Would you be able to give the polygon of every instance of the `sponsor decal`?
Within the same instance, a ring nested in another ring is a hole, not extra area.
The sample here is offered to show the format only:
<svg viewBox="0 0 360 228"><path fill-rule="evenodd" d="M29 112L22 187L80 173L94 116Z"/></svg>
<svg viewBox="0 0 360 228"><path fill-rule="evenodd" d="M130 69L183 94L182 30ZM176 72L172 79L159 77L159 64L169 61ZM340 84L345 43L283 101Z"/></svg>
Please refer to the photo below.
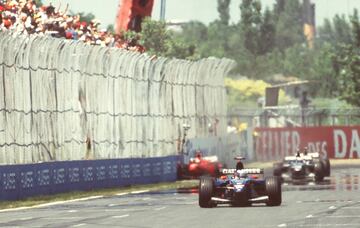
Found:
<svg viewBox="0 0 360 228"><path fill-rule="evenodd" d="M110 179L117 179L119 178L118 165L110 165L108 168L108 174Z"/></svg>
<svg viewBox="0 0 360 228"><path fill-rule="evenodd" d="M153 175L156 176L160 176L162 175L161 164L163 163L159 162L155 162L154 164L153 162Z"/></svg>
<svg viewBox="0 0 360 228"><path fill-rule="evenodd" d="M96 174L97 180L102 181L100 180L105 180L106 178L106 167L104 166L98 166L100 167L96 167Z"/></svg>
<svg viewBox="0 0 360 228"><path fill-rule="evenodd" d="M37 182L39 186L46 186L50 185L50 170L48 169L44 169L42 170L38 170L37 173Z"/></svg>
<svg viewBox="0 0 360 228"><path fill-rule="evenodd" d="M163 173L164 175L171 174L172 172L172 162L170 161L167 161L163 162Z"/></svg>
<svg viewBox="0 0 360 228"><path fill-rule="evenodd" d="M64 184L65 182L65 168L62 168L58 169L54 169L53 172L53 176L54 184Z"/></svg>
<svg viewBox="0 0 360 228"><path fill-rule="evenodd" d="M141 164L133 164L131 168L132 168L132 177L134 178L143 176L142 175L141 168Z"/></svg>
<svg viewBox="0 0 360 228"><path fill-rule="evenodd" d="M304 147L307 147L309 153L319 152L321 156L326 156L330 158L349 159L356 158L360 158L360 126L344 127L339 126L335 127L327 127L314 127L292 128L259 128L255 129L258 135L255 140L255 147L257 159L265 161L268 160L282 159L286 156L295 155L298 148L302 151Z"/></svg>
<svg viewBox="0 0 360 228"><path fill-rule="evenodd" d="M26 172L21 172L20 177L21 175L21 186L23 189L28 188L32 188L34 185L34 172L32 171L28 171Z"/></svg>
<svg viewBox="0 0 360 228"><path fill-rule="evenodd" d="M142 170L143 174L144 177L148 177L152 175L151 170L151 163L145 163L143 166Z"/></svg>
<svg viewBox="0 0 360 228"><path fill-rule="evenodd" d="M94 180L93 169L93 167L87 167L83 168L83 180L86 182L90 182Z"/></svg>
<svg viewBox="0 0 360 228"><path fill-rule="evenodd" d="M360 144L359 131L356 129L351 129L351 130L347 132L341 129L334 129L333 134L334 139L334 144L335 158L360 158Z"/></svg>
<svg viewBox="0 0 360 228"><path fill-rule="evenodd" d="M16 188L16 173L4 173L3 176L3 185L5 190L15 190Z"/></svg>
<svg viewBox="0 0 360 228"><path fill-rule="evenodd" d="M78 168L69 168L69 179L71 183L75 183L80 182L80 169Z"/></svg>
<svg viewBox="0 0 360 228"><path fill-rule="evenodd" d="M129 164L124 164L126 165L121 165L121 169L120 167L121 171L120 172L121 178L127 179L131 177L131 168Z"/></svg>
<svg viewBox="0 0 360 228"><path fill-rule="evenodd" d="M157 177L167 175L162 179L165 181L172 181L176 180L176 168L178 156L170 156L172 157L146 159L140 158L121 160L123 159L115 159L104 165L104 161L85 161L63 162L56 162L28 165L17 165L1 166L0 195L0 200L19 199L30 196L51 194L55 192L64 192L76 190L85 190L89 188L89 184L83 184L90 181L92 188L101 188L106 179L119 181L110 181L110 186L123 186L125 182L120 181L121 179L128 179L127 184L132 183L132 178L137 178L136 183L149 183L158 181Z"/></svg>

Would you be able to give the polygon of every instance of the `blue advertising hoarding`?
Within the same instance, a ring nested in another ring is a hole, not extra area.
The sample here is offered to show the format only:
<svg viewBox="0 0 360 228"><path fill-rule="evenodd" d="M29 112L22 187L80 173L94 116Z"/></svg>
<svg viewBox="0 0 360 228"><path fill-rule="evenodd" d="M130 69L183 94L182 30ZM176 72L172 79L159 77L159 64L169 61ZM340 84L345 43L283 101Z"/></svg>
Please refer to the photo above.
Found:
<svg viewBox="0 0 360 228"><path fill-rule="evenodd" d="M20 165L10 165L0 166L0 200L15 200L33 196L46 195L74 191L84 191L94 189L127 186L137 184L146 184L162 182L176 181L176 165L178 160L178 156L168 156L170 157L148 158L130 158L124 159L92 160L55 162Z"/></svg>

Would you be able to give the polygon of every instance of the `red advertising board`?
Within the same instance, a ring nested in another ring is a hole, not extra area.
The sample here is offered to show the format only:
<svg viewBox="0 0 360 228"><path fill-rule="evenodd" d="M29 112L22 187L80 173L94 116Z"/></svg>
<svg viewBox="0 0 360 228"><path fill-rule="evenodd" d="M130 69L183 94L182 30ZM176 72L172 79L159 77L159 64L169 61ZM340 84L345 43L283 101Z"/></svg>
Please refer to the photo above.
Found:
<svg viewBox="0 0 360 228"><path fill-rule="evenodd" d="M296 154L298 147L301 151L304 147L308 147L309 152L317 152L326 153L329 158L345 159L360 158L360 139L359 135L360 131L360 126L328 126L324 127L308 127L286 128L255 128L255 146L256 156L258 160L262 161L282 159L284 156Z"/></svg>

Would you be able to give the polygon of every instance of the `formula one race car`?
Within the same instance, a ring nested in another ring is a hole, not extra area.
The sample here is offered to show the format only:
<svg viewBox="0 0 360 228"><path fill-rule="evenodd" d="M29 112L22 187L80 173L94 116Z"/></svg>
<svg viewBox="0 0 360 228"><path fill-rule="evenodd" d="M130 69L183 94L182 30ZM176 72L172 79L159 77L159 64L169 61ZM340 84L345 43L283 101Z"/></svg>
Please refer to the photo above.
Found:
<svg viewBox="0 0 360 228"><path fill-rule="evenodd" d="M205 208L213 207L219 204L229 204L233 206L250 206L254 203L264 203L269 206L278 206L282 203L281 183L278 177L268 177L264 179L263 169L243 169L239 170L235 169L222 169L222 176L217 178L211 177L201 177L199 184L199 203L200 207Z"/></svg>
<svg viewBox="0 0 360 228"><path fill-rule="evenodd" d="M301 153L300 156L305 156L307 155L312 157L312 158L315 163L319 162L322 163L323 172L325 177L329 177L331 173L331 167L329 159L325 154L317 152L309 153L307 153L307 148L305 148L304 153Z"/></svg>
<svg viewBox="0 0 360 228"><path fill-rule="evenodd" d="M310 181L314 181L318 182L323 180L325 176L330 176L330 163L328 159L323 157L320 157L319 153L307 153L306 147L303 154L298 151L295 156L288 156L284 158L282 162L274 164L274 168L273 172L274 176L280 177L285 182L292 182L294 183L299 182Z"/></svg>
<svg viewBox="0 0 360 228"><path fill-rule="evenodd" d="M196 152L195 156L194 158L190 158L190 160L188 164L178 164L177 173L178 171L178 179L191 178L197 178L203 175L206 175L215 177L220 175L220 169L224 166L218 160L217 156L202 156L202 152Z"/></svg>

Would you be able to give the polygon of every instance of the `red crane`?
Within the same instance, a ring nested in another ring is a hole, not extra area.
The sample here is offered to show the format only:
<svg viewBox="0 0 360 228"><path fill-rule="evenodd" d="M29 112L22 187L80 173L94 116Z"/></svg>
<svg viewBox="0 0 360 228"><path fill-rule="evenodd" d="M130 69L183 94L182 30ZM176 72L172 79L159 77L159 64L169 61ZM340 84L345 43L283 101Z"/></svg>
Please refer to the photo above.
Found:
<svg viewBox="0 0 360 228"><path fill-rule="evenodd" d="M115 26L115 30L116 34L120 34L123 31L132 30L138 32L141 30L141 23L145 17L150 16L151 16L152 11L154 2L154 0L120 0L118 10Z"/></svg>

